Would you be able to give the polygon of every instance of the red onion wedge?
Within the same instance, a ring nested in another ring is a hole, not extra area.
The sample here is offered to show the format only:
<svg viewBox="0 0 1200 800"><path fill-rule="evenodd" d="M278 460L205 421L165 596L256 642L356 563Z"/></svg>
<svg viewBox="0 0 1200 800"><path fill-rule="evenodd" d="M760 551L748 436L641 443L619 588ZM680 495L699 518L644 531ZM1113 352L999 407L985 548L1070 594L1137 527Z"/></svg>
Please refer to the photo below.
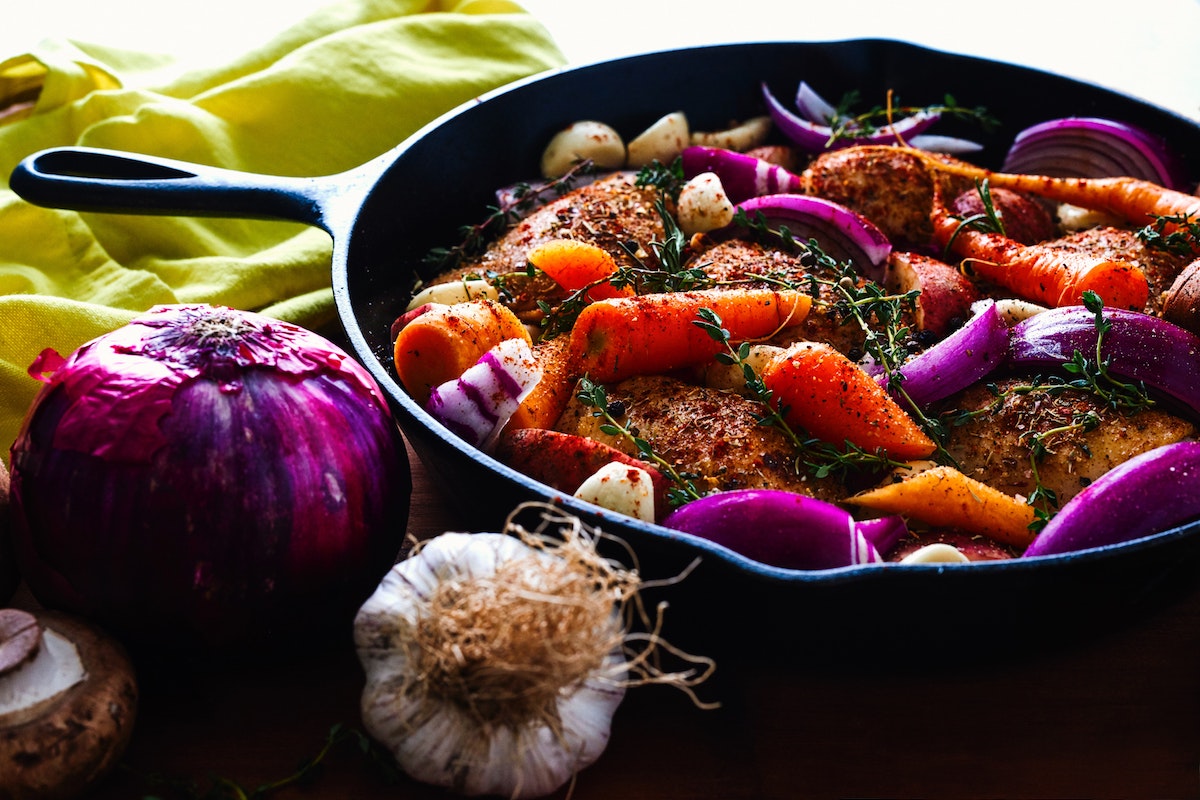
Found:
<svg viewBox="0 0 1200 800"><path fill-rule="evenodd" d="M892 123L862 134L834 139L832 128L827 124L812 121L789 109L777 99L764 81L762 85L762 93L770 115L781 133L801 149L812 154L861 144L894 144L908 141L910 137L923 133L940 118L940 113L920 111Z"/></svg>
<svg viewBox="0 0 1200 800"><path fill-rule="evenodd" d="M736 204L753 197L782 193L797 193L803 191L803 179L782 167L752 156L721 148L700 146L692 146L682 150L681 157L684 177L689 180L702 173L711 172L718 176L729 199Z"/></svg>
<svg viewBox="0 0 1200 800"><path fill-rule="evenodd" d="M425 409L442 424L475 447L490 451L501 430L540 379L541 372L529 342L516 338L503 341L486 352L460 377L433 388Z"/></svg>
<svg viewBox="0 0 1200 800"><path fill-rule="evenodd" d="M1009 328L994 302L987 301L986 306L962 327L905 363L900 370L903 390L918 407L924 407L966 388L983 378L1005 361L1009 347Z"/></svg>
<svg viewBox="0 0 1200 800"><path fill-rule="evenodd" d="M1200 516L1200 442L1185 441L1159 447L1139 455L1110 470L1068 501L1024 552L1023 557L1047 556L1129 541L1173 528Z"/></svg>
<svg viewBox="0 0 1200 800"><path fill-rule="evenodd" d="M1042 174L1047 176L1097 178L1126 176L1150 181L1172 189L1183 189L1182 172L1179 160L1162 139L1136 126L1115 120L1087 117L1068 117L1043 122L1025 129L1016 136L1006 156L1002 169L1006 173Z"/></svg>
<svg viewBox="0 0 1200 800"><path fill-rule="evenodd" d="M1108 360L1108 368L1113 374L1142 382L1185 404L1195 412L1200 413L1200 337L1167 321L1137 312L1105 307L1102 314L1111 327L1104 335L1100 358ZM1020 322L1011 329L1008 363L1015 366L1057 366L1072 359L1076 350L1089 359L1095 359L1097 336L1095 314L1084 306L1067 306L1041 312Z"/></svg>
<svg viewBox="0 0 1200 800"><path fill-rule="evenodd" d="M791 569L825 569L877 562L908 532L903 519L895 515L860 521L839 507L817 499L781 490L763 489L743 489L711 494L680 507L668 515L661 523L666 527L692 534L716 543L761 563Z"/></svg>
<svg viewBox="0 0 1200 800"><path fill-rule="evenodd" d="M760 216L772 227L785 226L793 238L801 242L815 240L822 250L840 262L851 262L863 278L882 283L887 260L892 250L891 242L880 229L860 214L840 204L821 198L798 194L773 194L749 199L738 205L751 222Z"/></svg>

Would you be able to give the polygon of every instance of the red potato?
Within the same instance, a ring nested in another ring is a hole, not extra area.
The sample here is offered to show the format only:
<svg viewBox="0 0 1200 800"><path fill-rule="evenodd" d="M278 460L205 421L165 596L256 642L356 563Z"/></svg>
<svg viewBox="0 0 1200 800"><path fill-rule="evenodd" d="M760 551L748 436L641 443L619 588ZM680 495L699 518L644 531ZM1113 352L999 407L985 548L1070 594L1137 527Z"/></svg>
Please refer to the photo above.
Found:
<svg viewBox="0 0 1200 800"><path fill-rule="evenodd" d="M919 329L929 331L943 338L971 316L971 305L982 297L977 287L956 268L932 257L906 251L894 251L889 258L885 284L888 291L899 294L915 290L920 291L915 310L915 323Z"/></svg>
<svg viewBox="0 0 1200 800"><path fill-rule="evenodd" d="M1058 234L1054 219L1044 206L1030 196L1003 188L989 188L993 208L999 213L1008 237L1022 244L1032 244L1052 238ZM957 216L966 218L985 212L981 191L974 189L956 196L951 204L951 211Z"/></svg>
<svg viewBox="0 0 1200 800"><path fill-rule="evenodd" d="M672 482L653 465L622 452L606 444L583 436L536 428L521 428L508 431L500 437L494 455L498 460L530 477L567 494L574 494L583 482L608 463L617 462L641 468L649 474L654 487L655 516L661 520L668 510L667 494Z"/></svg>

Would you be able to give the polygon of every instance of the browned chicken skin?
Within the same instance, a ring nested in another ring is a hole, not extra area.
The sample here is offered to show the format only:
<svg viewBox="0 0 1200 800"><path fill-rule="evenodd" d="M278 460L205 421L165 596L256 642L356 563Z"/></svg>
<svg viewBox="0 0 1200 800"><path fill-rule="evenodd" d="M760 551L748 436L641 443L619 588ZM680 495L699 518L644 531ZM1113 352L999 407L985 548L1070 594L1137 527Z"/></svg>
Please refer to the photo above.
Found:
<svg viewBox="0 0 1200 800"><path fill-rule="evenodd" d="M1193 423L1162 410L1152 409L1129 415L1108 409L1089 393L1073 390L1054 396L1043 390L1023 394L1012 390L1030 383L1028 378L1007 378L996 383L1002 400L981 384L966 390L951 404L959 411L989 410L961 426L951 427L947 450L963 472L1008 493L1028 496L1036 486L1031 459L1031 435L1069 426L1077 413L1096 412L1102 424L1087 433L1075 430L1050 437L1045 441L1049 452L1037 462L1037 475L1042 485L1054 491L1060 504L1077 494L1086 485L1120 463L1142 452L1196 435Z"/></svg>
<svg viewBox="0 0 1200 800"><path fill-rule="evenodd" d="M783 489L828 500L842 499L848 493L833 480L816 480L797 469L795 449L778 428L760 424L755 415L763 413L760 404L731 392L696 386L665 376L631 378L608 388L610 409L621 423L649 442L656 453L681 471L698 475L695 485L703 491L760 488ZM637 453L629 441L600 431L601 420L592 414L593 410L573 399L557 424L557 430L596 439L633 455Z"/></svg>

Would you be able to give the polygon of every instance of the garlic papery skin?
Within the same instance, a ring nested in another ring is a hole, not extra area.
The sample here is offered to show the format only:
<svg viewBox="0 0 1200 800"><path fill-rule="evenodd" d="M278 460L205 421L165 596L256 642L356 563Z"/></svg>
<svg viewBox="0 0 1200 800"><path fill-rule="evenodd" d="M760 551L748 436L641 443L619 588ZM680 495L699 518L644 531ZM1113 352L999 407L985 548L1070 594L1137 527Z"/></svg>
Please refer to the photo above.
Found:
<svg viewBox="0 0 1200 800"><path fill-rule="evenodd" d="M596 592L594 576L557 552L535 547L514 536L494 533L447 533L423 543L413 555L393 567L360 610L354 624L355 642L366 677L361 710L366 731L390 750L401 768L415 779L466 794L531 798L550 794L599 757L607 744L612 716L624 696L627 673L621 647L623 634L616 596L592 595L597 614L570 615L590 598L586 595L563 596L559 588L572 585L571 569L576 569L577 591ZM596 653L578 662L587 666L568 684L554 684L550 679L554 655L573 641L589 644ZM515 688L510 698L496 693L496 686ZM466 628L458 638L452 637L457 625ZM529 692L520 691L528 677Z"/></svg>

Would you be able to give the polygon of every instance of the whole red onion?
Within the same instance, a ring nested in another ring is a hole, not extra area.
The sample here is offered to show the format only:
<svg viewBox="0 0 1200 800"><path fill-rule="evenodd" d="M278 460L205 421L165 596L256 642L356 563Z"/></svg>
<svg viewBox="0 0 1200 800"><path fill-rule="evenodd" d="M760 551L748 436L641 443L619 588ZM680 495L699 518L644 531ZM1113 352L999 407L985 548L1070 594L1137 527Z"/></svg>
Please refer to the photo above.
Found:
<svg viewBox="0 0 1200 800"><path fill-rule="evenodd" d="M13 541L22 575L41 604L87 616L132 639L213 646L278 639L334 624L350 625L357 608L395 561L405 534L411 489L407 450L377 385L364 369L339 348L313 332L256 314L216 306L158 306L125 326L85 344L66 359L46 350L29 371L46 380L11 451Z"/></svg>

